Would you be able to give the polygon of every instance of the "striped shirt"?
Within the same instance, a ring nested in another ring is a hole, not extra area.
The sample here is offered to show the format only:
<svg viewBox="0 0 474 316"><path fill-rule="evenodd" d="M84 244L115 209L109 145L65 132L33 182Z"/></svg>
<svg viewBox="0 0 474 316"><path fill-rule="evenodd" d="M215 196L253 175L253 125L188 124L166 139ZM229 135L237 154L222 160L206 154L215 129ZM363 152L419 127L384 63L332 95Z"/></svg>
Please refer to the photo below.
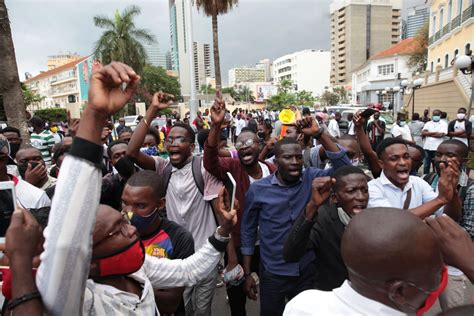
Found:
<svg viewBox="0 0 474 316"><path fill-rule="evenodd" d="M221 258L221 254L207 241L197 253L183 260L171 260L146 256L143 266L135 273L129 276L143 285L143 290L141 296L119 290L111 286L96 283L88 278L92 249L92 234L99 202L101 183L101 170L97 167L102 155L102 147L76 138L68 156L64 159L57 183L47 228L44 233L45 238L44 251L41 255L41 263L36 276L36 283L42 298L46 314L51 315L158 315L156 308L153 288L171 288L192 285L209 275ZM85 157L97 156L94 162L78 157L79 155Z"/></svg>
<svg viewBox="0 0 474 316"><path fill-rule="evenodd" d="M34 132L30 135L31 145L36 148L41 152L43 160L44 160L47 166L51 166L51 154L50 150L55 144L55 140L53 134L48 130L43 130L42 132L38 134Z"/></svg>

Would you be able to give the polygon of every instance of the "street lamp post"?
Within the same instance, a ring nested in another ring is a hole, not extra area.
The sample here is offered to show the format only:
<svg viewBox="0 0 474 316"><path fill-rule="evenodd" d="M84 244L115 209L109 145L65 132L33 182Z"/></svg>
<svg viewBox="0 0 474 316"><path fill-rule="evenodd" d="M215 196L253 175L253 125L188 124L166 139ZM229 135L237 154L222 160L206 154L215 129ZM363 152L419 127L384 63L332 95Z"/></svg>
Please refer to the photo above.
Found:
<svg viewBox="0 0 474 316"><path fill-rule="evenodd" d="M463 74L467 74L465 75L471 74L471 92L470 101L467 114L469 120L469 118L471 113L473 101L474 99L474 56L472 56L472 50L471 50L465 54L467 55L462 55L457 57L455 61L455 67L460 70Z"/></svg>
<svg viewBox="0 0 474 316"><path fill-rule="evenodd" d="M415 102L415 93L416 89L420 88L423 83L423 79L421 78L417 78L419 79L414 80L412 84L413 92L413 100L412 113L411 113L413 117L414 112Z"/></svg>
<svg viewBox="0 0 474 316"><path fill-rule="evenodd" d="M399 94L400 90L401 90L400 86L394 86L392 89L392 90L394 94L393 103L394 101L393 113L398 112L400 107L399 104L400 99ZM397 93L397 97L395 100L395 93Z"/></svg>

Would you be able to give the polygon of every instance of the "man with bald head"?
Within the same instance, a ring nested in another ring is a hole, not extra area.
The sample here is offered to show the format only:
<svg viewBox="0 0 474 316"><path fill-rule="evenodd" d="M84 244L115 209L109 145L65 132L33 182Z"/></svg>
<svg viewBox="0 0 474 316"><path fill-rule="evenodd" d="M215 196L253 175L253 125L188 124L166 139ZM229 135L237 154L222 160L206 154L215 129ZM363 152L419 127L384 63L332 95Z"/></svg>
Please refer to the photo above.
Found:
<svg viewBox="0 0 474 316"><path fill-rule="evenodd" d="M428 226L415 215L391 208L368 209L354 217L350 222L342 238L341 251L343 260L348 270L349 278L341 287L329 292L310 290L300 294L287 304L284 315L349 315L353 314L366 315L388 315L423 314L433 305L447 284L447 271L443 263L441 250L436 238Z"/></svg>

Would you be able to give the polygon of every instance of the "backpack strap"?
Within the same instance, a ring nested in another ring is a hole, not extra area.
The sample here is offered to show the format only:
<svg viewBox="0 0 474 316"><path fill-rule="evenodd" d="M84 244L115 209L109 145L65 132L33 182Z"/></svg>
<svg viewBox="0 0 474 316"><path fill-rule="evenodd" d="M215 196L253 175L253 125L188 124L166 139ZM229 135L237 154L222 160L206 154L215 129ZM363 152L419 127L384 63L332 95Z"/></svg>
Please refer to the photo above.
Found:
<svg viewBox="0 0 474 316"><path fill-rule="evenodd" d="M171 163L168 163L164 169L163 169L162 173L161 177L162 176L164 182L163 182L165 187L164 188L164 192L167 192L167 188L170 180L172 171L172 167Z"/></svg>
<svg viewBox="0 0 474 316"><path fill-rule="evenodd" d="M202 156L194 156L192 162L192 171L194 180L201 194L204 196L204 181L201 167L202 161Z"/></svg>

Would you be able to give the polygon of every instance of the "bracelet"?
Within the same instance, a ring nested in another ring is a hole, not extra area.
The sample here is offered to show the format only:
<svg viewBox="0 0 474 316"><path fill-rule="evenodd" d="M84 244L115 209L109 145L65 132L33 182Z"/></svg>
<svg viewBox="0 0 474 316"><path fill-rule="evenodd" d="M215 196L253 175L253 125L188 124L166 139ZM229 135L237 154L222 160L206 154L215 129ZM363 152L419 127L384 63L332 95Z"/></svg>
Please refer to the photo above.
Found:
<svg viewBox="0 0 474 316"><path fill-rule="evenodd" d="M146 119L144 117L143 120L148 128L149 125Z"/></svg>
<svg viewBox="0 0 474 316"><path fill-rule="evenodd" d="M227 242L231 239L231 235L227 236L221 236L218 232L218 231L221 226L218 226L216 229L214 236L217 240L223 242Z"/></svg>
<svg viewBox="0 0 474 316"><path fill-rule="evenodd" d="M39 299L41 298L41 294L36 289L36 291L29 293L25 294L10 301L7 305L8 310L12 310L19 305L24 303L33 299Z"/></svg>

